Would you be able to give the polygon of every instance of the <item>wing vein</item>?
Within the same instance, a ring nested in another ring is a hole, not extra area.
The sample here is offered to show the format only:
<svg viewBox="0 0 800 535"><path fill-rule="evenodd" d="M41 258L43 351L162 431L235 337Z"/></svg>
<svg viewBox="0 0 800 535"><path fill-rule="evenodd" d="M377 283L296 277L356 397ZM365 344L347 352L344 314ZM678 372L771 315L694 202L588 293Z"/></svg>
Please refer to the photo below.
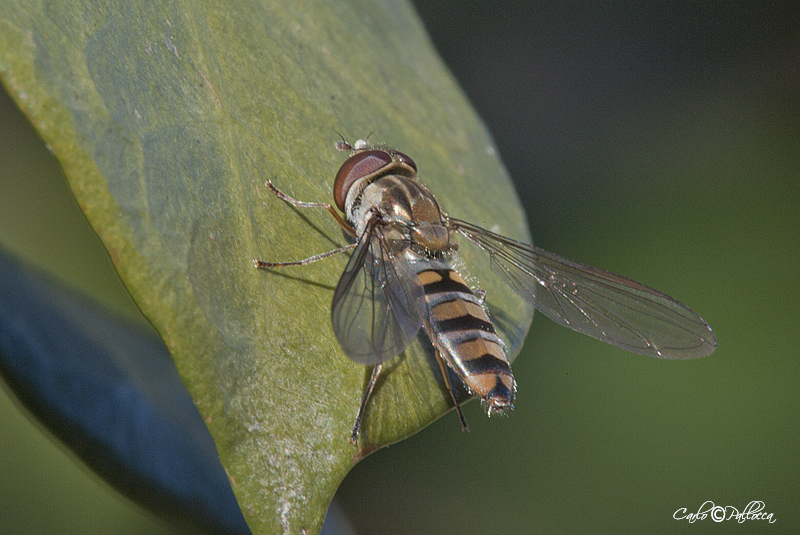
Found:
<svg viewBox="0 0 800 535"><path fill-rule="evenodd" d="M461 220L450 219L450 224L469 241L490 254L492 269L513 289L551 319L574 330L628 350L645 355L666 358L693 358L710 354L716 347L716 341L710 328L701 317L675 299L634 281L593 267L578 263L529 245L496 234Z"/></svg>

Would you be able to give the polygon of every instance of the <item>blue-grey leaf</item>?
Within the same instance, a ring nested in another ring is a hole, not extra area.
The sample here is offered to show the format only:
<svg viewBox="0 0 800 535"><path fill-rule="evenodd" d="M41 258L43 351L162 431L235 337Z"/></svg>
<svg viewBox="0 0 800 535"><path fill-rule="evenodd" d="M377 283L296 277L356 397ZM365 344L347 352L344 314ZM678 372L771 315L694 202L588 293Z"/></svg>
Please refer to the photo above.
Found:
<svg viewBox="0 0 800 535"><path fill-rule="evenodd" d="M110 313L65 288L29 270L0 250L0 374L17 397L40 422L111 484L131 498L154 510L206 532L249 533L211 438L164 345L155 334Z"/></svg>

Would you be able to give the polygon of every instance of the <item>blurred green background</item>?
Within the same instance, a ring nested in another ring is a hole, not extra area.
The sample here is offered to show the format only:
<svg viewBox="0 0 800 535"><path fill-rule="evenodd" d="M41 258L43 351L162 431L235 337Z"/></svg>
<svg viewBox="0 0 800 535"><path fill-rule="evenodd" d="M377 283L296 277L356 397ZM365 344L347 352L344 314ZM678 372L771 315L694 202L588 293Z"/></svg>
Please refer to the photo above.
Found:
<svg viewBox="0 0 800 535"><path fill-rule="evenodd" d="M712 356L691 362L666 362L633 355L565 330L538 316L514 368L519 387L515 412L508 418L487 419L475 402L464 408L472 431L463 434L452 413L410 439L375 454L353 468L336 497L358 533L661 533L721 531L799 533L800 434L798 264L800 249L800 18L792 3L763 5L730 3L587 6L580 3L506 3L437 1L417 4L431 36L490 129L525 204L536 245L640 281L683 301L710 322L720 346ZM67 188L56 162L5 94L0 99L0 244L125 314L137 313ZM2 393L0 403L0 533L168 533L169 529L112 491L45 436ZM705 500L742 509L752 500L761 500L778 521L715 524L709 519L691 525L671 518L679 507L695 512ZM458 217L458 206L444 207Z"/></svg>

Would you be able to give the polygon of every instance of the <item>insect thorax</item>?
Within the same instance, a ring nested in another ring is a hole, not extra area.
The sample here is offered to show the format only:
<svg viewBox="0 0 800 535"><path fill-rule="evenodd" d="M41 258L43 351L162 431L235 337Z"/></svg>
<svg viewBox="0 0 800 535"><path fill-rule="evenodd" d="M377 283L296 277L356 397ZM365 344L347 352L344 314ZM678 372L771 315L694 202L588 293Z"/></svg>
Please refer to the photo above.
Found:
<svg viewBox="0 0 800 535"><path fill-rule="evenodd" d="M398 245L403 242L434 255L447 253L454 249L451 239L453 231L449 228L436 200L429 190L412 177L397 175L386 175L367 183L356 182L348 193L346 205L347 217L360 237L371 217L379 215L387 240Z"/></svg>

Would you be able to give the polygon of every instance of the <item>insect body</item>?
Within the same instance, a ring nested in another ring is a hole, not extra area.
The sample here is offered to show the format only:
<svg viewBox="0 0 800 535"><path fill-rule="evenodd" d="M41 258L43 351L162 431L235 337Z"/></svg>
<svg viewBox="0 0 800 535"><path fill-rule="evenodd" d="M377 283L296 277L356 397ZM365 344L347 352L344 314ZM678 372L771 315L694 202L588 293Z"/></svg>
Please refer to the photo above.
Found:
<svg viewBox="0 0 800 535"><path fill-rule="evenodd" d="M503 341L498 336L484 307L483 295L471 289L453 268L457 247L455 236L460 235L489 254L492 268L517 293L556 322L622 348L648 356L677 359L700 357L712 353L717 343L709 326L695 313L672 298L633 281L558 256L445 215L432 193L418 181L416 164L407 155L392 149L369 146L361 139L353 146L341 140L335 147L351 154L338 171L333 187L335 206L345 214L344 220L330 204L300 202L283 193L267 181L267 187L282 199L298 207L327 208L355 243L296 262L254 262L257 268L303 265L349 250L354 251L335 289L332 305L332 323L337 337L346 354L357 363L374 366L350 439L356 443L363 414L383 363L402 352L423 327L434 346L442 374L463 425L467 427L447 371L449 367L470 393L480 397L489 415L513 409L515 384Z"/></svg>

